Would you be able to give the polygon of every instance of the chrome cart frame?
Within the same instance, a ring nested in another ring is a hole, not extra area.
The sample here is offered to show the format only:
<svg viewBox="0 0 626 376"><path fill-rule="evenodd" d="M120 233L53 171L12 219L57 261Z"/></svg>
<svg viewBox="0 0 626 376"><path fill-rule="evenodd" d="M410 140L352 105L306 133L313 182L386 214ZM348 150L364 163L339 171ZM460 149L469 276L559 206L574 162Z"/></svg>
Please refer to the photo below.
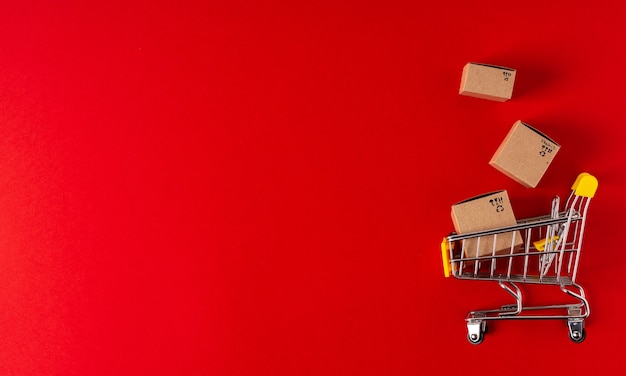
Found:
<svg viewBox="0 0 626 376"><path fill-rule="evenodd" d="M494 309L471 311L466 318L469 343L481 344L487 331L489 321L511 319L565 319L569 329L569 338L576 343L582 342L586 336L584 321L590 314L589 304L586 298L584 289L576 281L581 250L589 205L597 189L598 183L596 178L587 173L581 173L573 184L572 190L562 210L560 210L560 199L556 196L552 201L552 209L549 215L521 220L513 226L462 234L453 234L444 238L441 246L445 277L451 276L463 280L482 280L495 281L505 291L514 298L515 303ZM517 284L557 285L567 295L574 298L575 303L538 306L524 306L522 296L522 291ZM497 237L504 234L512 238L511 246L504 250L496 250ZM478 256L481 240L494 245L491 254ZM522 246L516 246L516 237L521 234L523 242ZM465 246L469 239L474 239L471 246Z"/></svg>

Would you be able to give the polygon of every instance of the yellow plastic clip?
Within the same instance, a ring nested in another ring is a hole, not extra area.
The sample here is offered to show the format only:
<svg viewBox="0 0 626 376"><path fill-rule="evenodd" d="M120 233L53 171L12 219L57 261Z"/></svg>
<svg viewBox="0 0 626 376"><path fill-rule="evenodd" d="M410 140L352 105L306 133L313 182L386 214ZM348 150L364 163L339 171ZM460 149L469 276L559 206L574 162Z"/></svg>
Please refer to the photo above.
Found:
<svg viewBox="0 0 626 376"><path fill-rule="evenodd" d="M576 180L572 186L572 191L573 189L575 195L589 198L593 198L598 187L598 182L596 178L590 174L584 172L579 174Z"/></svg>
<svg viewBox="0 0 626 376"><path fill-rule="evenodd" d="M545 250L546 240L545 238L538 241L534 242L533 242L535 249L536 249L541 252ZM556 242L559 238L559 236L554 236L549 239L550 244Z"/></svg>
<svg viewBox="0 0 626 376"><path fill-rule="evenodd" d="M451 266L449 256L448 240L444 237L443 240L441 244L442 257L443 265L444 275L446 278L450 276L451 268Z"/></svg>

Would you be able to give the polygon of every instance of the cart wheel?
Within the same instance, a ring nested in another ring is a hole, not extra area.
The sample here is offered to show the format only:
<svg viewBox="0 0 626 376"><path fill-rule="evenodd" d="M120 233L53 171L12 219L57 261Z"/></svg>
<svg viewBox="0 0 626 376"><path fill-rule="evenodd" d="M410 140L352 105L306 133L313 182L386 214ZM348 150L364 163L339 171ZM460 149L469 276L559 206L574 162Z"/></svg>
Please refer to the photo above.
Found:
<svg viewBox="0 0 626 376"><path fill-rule="evenodd" d="M584 328L583 327L582 331L578 331L570 332L569 334L570 340L574 342L575 343L580 343L584 341L586 337L586 332Z"/></svg>
<svg viewBox="0 0 626 376"><path fill-rule="evenodd" d="M482 332L480 335L472 334L468 334L468 336L467 337L469 342L474 345L477 345L482 343L484 339L484 335Z"/></svg>

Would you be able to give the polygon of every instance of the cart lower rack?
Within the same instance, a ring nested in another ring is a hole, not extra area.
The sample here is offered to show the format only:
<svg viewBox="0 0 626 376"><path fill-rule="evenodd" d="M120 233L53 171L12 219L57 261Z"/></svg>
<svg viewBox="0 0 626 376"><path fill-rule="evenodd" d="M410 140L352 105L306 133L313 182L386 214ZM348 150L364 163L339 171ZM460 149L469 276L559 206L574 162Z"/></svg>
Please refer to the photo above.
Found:
<svg viewBox="0 0 626 376"><path fill-rule="evenodd" d="M453 234L444 238L441 244L444 272L446 277L451 276L463 280L485 280L497 282L501 288L513 297L515 303L494 309L469 312L466 318L469 343L481 344L487 331L489 321L512 319L561 319L567 322L570 340L578 343L583 341L586 336L584 321L589 315L590 311L583 287L576 283L576 278L589 205L597 189L598 183L596 178L587 173L581 173L573 184L571 192L562 210L559 197L553 199L550 215L520 220L516 225L489 230L463 234ZM574 303L539 306L524 306L519 284L557 285L566 295L574 298ZM510 248L496 250L497 237L505 235L512 238ZM481 241L494 245L491 254L479 255ZM516 246L518 236L522 237L523 242L522 246Z"/></svg>

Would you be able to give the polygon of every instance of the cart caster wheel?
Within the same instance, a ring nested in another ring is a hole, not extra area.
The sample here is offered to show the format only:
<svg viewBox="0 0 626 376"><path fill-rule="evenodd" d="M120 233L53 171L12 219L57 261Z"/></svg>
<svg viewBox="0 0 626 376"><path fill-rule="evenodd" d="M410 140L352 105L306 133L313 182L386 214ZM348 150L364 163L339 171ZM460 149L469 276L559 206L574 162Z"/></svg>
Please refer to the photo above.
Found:
<svg viewBox="0 0 626 376"><path fill-rule="evenodd" d="M480 335L472 334L468 334L468 336L467 337L469 342L474 345L477 345L482 343L484 339L484 335L481 333Z"/></svg>
<svg viewBox="0 0 626 376"><path fill-rule="evenodd" d="M478 318L473 318L468 320L467 325L467 335L468 341L472 344L476 345L482 343L484 339L484 335L487 331L487 324L486 320L482 319L485 316L483 315Z"/></svg>
<svg viewBox="0 0 626 376"><path fill-rule="evenodd" d="M586 337L586 333L585 329L582 329L582 331L576 331L569 333L570 340L575 343L580 343L584 341Z"/></svg>

